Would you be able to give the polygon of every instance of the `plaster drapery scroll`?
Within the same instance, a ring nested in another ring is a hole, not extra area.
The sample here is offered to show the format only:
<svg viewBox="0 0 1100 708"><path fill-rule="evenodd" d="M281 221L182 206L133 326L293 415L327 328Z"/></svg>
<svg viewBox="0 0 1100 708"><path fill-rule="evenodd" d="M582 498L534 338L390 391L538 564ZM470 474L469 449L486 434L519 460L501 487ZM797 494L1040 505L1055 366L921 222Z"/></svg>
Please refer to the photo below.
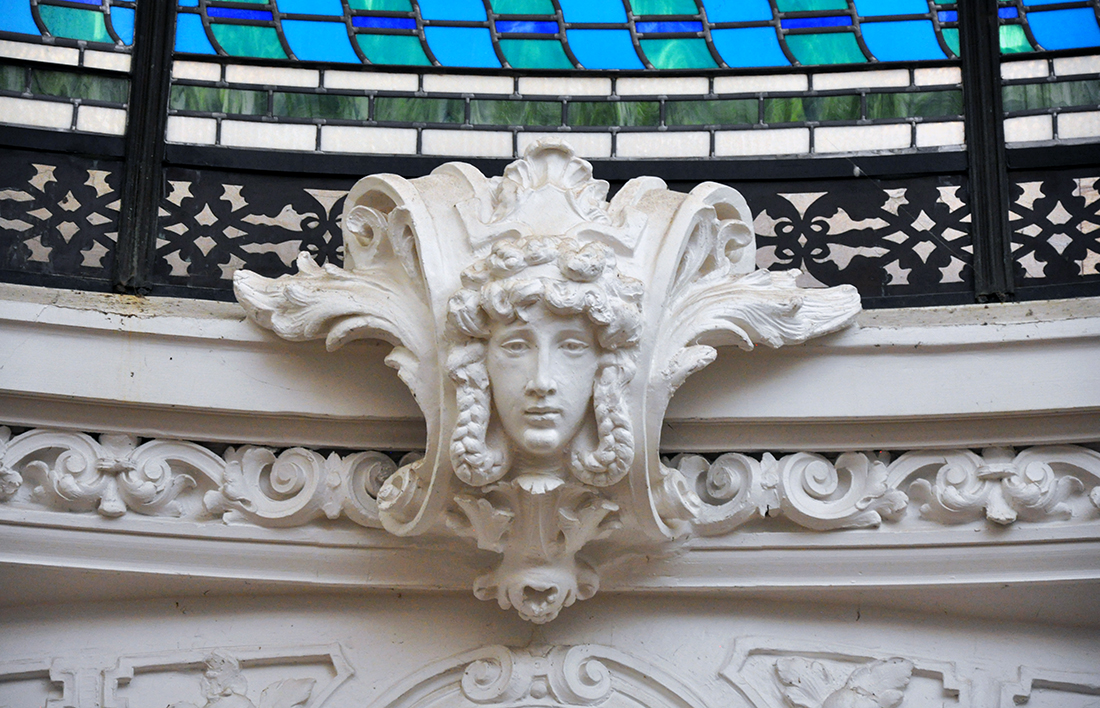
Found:
<svg viewBox="0 0 1100 708"><path fill-rule="evenodd" d="M671 395L687 377L713 361L718 345L793 344L847 325L859 311L859 297L851 286L804 291L793 284L797 273L756 271L751 212L738 192L722 185L704 182L687 194L672 192L657 177L636 177L607 202L608 183L593 179L590 165L561 143L541 142L491 180L467 164L449 163L416 180L379 174L361 179L348 195L343 218L345 266L319 266L304 252L298 259L299 273L272 280L242 270L235 278L236 295L254 321L291 340L325 338L331 350L356 337L383 338L395 347L387 360L411 390L425 416L429 441L424 458L397 469L377 496L381 522L393 534L458 533L503 558L475 583L475 593L536 622L550 621L564 607L597 591L598 575L584 554L587 544L661 543L691 533L702 506L683 473L661 464L658 453L660 427Z"/></svg>

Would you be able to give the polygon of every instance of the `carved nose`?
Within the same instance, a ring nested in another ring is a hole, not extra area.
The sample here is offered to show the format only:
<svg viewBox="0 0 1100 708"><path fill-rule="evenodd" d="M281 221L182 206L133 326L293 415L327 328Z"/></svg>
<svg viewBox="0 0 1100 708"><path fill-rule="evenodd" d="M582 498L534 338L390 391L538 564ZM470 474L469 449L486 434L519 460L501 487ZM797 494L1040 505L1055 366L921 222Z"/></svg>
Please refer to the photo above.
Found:
<svg viewBox="0 0 1100 708"><path fill-rule="evenodd" d="M527 385L527 392L533 394L541 396L547 396L556 393L556 386L553 380L549 377L544 375L540 371Z"/></svg>
<svg viewBox="0 0 1100 708"><path fill-rule="evenodd" d="M524 604L533 609L540 609L552 606L555 602L559 591L557 586L552 586L541 589L528 585L523 588L523 598Z"/></svg>

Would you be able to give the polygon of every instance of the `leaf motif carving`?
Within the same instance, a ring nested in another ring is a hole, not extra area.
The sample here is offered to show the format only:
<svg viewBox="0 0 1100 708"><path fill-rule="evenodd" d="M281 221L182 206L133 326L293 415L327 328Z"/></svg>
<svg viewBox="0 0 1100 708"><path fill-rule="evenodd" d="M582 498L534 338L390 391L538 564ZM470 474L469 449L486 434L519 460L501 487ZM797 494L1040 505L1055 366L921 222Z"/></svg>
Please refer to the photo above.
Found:
<svg viewBox="0 0 1100 708"><path fill-rule="evenodd" d="M284 679L265 688L261 695L257 708L297 708L306 704L310 697L315 683L315 679Z"/></svg>

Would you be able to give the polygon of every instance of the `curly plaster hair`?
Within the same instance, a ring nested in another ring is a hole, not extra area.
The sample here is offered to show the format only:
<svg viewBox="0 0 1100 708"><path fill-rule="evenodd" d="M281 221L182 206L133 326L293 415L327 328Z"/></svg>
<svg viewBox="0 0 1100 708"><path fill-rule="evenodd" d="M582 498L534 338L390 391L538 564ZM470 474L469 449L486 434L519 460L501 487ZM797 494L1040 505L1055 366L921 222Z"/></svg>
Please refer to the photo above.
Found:
<svg viewBox="0 0 1100 708"><path fill-rule="evenodd" d="M487 344L493 325L522 319L526 310L540 303L555 315L584 316L593 323L601 353L592 390L598 442L594 450L582 451L574 444L567 457L568 468L580 481L598 486L612 485L626 475L634 459L634 438L624 402L626 385L634 375L636 347L641 323L638 304L642 284L617 272L614 255L606 245L564 237L536 236L496 242L490 255L463 272L464 287L449 302L449 323L452 329L467 340L452 348L446 367L456 385L458 415L451 443L451 459L458 478L477 487L503 478L511 463L507 444L490 444L491 395L486 364Z"/></svg>

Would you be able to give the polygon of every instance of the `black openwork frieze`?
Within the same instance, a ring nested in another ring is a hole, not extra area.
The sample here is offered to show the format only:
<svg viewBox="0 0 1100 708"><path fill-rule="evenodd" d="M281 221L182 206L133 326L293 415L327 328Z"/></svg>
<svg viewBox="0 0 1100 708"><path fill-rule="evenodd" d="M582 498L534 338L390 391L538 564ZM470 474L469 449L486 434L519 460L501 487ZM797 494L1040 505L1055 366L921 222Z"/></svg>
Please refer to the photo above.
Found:
<svg viewBox="0 0 1100 708"><path fill-rule="evenodd" d="M229 298L233 273L243 267L270 276L294 272L296 255L303 250L311 252L320 262L340 261L341 242L339 221L345 194L355 180L338 178L265 175L171 168L166 171L165 193L161 203L154 269L155 293Z"/></svg>
<svg viewBox="0 0 1100 708"><path fill-rule="evenodd" d="M39 152L1 151L0 156L0 277L9 282L105 289L109 287L118 228L120 164L112 161L86 159L74 156Z"/></svg>
<svg viewBox="0 0 1100 708"><path fill-rule="evenodd" d="M754 213L759 266L775 270L797 268L803 271L806 284L831 286L847 283L857 286L866 307L961 303L971 301L973 286L973 252L969 229L970 213L963 179L956 175L884 181L866 178L790 183L745 182L733 184L746 198Z"/></svg>
<svg viewBox="0 0 1100 708"><path fill-rule="evenodd" d="M1074 290L1064 290L1066 295L1100 294L1100 175L1095 168L1054 172L1013 174L1010 213L1014 264L1017 290L1021 297L1026 298L1054 288L1072 286ZM1047 292L1052 297L1058 293Z"/></svg>

